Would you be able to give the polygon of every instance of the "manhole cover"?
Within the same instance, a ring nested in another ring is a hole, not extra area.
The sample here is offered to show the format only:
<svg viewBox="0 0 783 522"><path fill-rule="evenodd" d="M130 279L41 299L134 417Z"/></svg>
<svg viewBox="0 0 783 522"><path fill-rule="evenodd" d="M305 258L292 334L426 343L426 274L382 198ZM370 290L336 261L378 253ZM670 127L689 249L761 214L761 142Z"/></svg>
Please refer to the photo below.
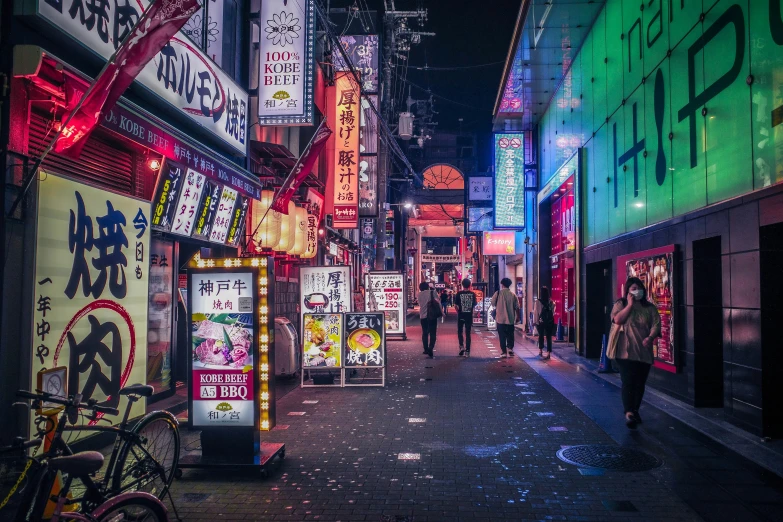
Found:
<svg viewBox="0 0 783 522"><path fill-rule="evenodd" d="M634 472L651 470L661 465L661 461L653 456L641 451L617 446L605 445L580 445L561 449L556 455L563 461L572 465L628 472Z"/></svg>

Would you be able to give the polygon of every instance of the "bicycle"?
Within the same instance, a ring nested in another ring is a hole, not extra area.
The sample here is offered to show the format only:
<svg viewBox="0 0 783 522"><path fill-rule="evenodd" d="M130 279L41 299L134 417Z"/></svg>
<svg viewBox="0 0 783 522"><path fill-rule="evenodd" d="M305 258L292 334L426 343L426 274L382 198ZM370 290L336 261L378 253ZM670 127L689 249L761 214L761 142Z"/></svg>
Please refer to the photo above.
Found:
<svg viewBox="0 0 783 522"><path fill-rule="evenodd" d="M65 520L84 522L169 522L168 512L165 506L160 500L145 492L126 492L104 501L89 513L62 512L66 506L75 502L68 497L73 478L94 473L103 466L104 457L100 452L88 451L61 457L51 457L49 451L40 457L30 456L24 470L3 505L24 481L32 463L37 463L37 468L32 479L24 489L24 497L15 520L20 521L39 521L44 519L47 506L51 500L55 505L49 522L58 522ZM0 449L0 453L25 450L39 447L43 439L36 439L26 442L20 438L11 446ZM63 486L54 497L50 495L51 487L58 472L64 473L66 477Z"/></svg>
<svg viewBox="0 0 783 522"><path fill-rule="evenodd" d="M77 426L72 424L78 421L80 408L94 412L89 419L94 421L105 420L101 415L119 415L119 409L98 405L94 399L83 405L73 397L65 399L44 392L34 393L20 390L16 395L33 401L32 408L39 409L44 402L64 406L49 449L48 456L73 455L73 451L63 438L63 432L105 432L114 433L115 439L108 465L102 479L97 481L87 473L76 476L84 486L77 491L81 494L75 501L83 504L88 511L110 498L125 492L140 490L162 500L167 493L176 473L180 447L178 422L171 413L163 411L151 412L138 421L131 429L127 429L132 404L141 398L150 396L154 390L151 386L136 384L121 389L119 393L128 397L129 401L121 422L118 426L101 426L97 425ZM38 429L45 434L48 429Z"/></svg>

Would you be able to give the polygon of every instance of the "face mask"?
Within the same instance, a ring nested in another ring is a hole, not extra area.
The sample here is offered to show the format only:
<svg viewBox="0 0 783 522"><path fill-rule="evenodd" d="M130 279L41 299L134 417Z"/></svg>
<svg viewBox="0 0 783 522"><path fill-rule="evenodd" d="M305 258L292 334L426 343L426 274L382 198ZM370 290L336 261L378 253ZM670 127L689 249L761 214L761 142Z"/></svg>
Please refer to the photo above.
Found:
<svg viewBox="0 0 783 522"><path fill-rule="evenodd" d="M630 292L632 296L635 300L640 300L642 299L644 295L644 291L642 290L636 290Z"/></svg>

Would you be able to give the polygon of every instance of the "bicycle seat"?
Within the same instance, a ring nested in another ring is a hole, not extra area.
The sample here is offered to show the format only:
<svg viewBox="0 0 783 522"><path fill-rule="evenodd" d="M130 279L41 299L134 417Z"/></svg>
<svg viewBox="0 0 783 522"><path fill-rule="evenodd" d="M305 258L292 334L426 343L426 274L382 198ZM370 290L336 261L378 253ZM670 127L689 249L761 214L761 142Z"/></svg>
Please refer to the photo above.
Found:
<svg viewBox="0 0 783 522"><path fill-rule="evenodd" d="M86 475L94 472L98 470L102 467L104 460L103 455L96 451L85 451L73 455L53 458L49 460L49 465L51 469L71 475L80 476Z"/></svg>
<svg viewBox="0 0 783 522"><path fill-rule="evenodd" d="M132 384L134 385L127 386L121 389L119 392L120 395L136 395L144 397L148 397L152 396L154 392L154 388L152 386L140 384Z"/></svg>

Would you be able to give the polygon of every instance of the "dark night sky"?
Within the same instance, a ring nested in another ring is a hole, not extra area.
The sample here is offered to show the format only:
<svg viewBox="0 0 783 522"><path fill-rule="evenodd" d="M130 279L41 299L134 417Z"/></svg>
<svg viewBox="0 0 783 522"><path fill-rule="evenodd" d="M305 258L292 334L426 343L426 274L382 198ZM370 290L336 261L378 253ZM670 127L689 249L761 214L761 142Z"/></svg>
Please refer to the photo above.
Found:
<svg viewBox="0 0 783 522"><path fill-rule="evenodd" d="M411 66L450 67L505 62L521 0L486 0L480 3L473 0L395 0L396 10L412 10L420 6L428 9L428 20L422 28L412 23L412 29L438 33L433 37L424 37L422 43L412 47L409 62ZM458 129L458 118L464 118L463 129L477 132L481 143L480 150L486 155L491 128L492 112L503 68L501 63L493 66L452 71L421 71L409 67L408 80L421 87L431 89L432 93L443 98L436 99L437 120L441 129ZM383 0L361 0L359 5L382 11ZM332 1L332 7L348 7L355 2L350 1ZM413 86L412 97L425 99L427 94ZM483 168L489 160L482 156L480 164ZM444 98L458 103L451 103Z"/></svg>

